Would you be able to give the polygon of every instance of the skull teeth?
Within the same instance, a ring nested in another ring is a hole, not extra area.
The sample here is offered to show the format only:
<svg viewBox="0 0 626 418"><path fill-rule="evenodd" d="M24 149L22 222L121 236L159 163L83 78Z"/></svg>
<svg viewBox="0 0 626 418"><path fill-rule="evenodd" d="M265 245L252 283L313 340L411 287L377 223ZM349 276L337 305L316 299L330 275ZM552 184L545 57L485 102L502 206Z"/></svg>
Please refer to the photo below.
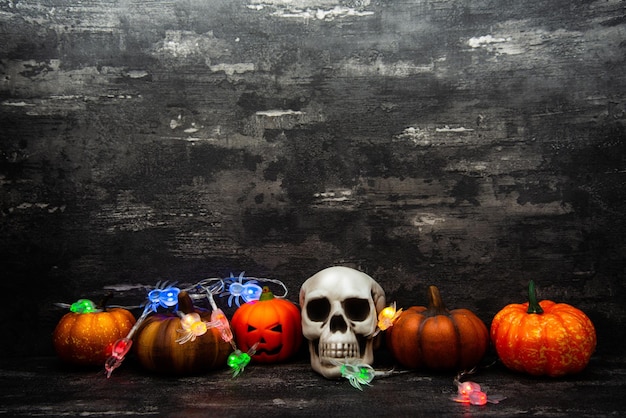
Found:
<svg viewBox="0 0 626 418"><path fill-rule="evenodd" d="M319 344L319 351L320 357L333 358L360 358L360 352L358 344L350 343L327 343L325 344Z"/></svg>

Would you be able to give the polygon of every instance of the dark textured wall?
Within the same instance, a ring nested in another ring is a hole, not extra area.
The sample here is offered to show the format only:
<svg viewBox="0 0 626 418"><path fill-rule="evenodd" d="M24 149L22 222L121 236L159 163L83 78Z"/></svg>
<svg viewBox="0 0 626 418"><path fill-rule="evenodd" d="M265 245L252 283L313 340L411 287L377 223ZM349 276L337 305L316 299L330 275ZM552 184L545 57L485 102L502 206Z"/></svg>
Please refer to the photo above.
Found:
<svg viewBox="0 0 626 418"><path fill-rule="evenodd" d="M355 1L308 0L134 1L0 0L0 245L5 303L3 355L49 354L51 330L63 312L53 305L86 297L97 299L113 287L118 302L139 303L145 294L134 287L164 280L192 283L206 277L228 277L230 273L282 279L294 301L302 281L320 269L337 264L355 267L372 275L401 307L425 303L425 285L437 284L450 307L472 308L486 323L506 303L524 301L527 281L534 278L543 297L573 304L585 310L599 328L599 353L622 353L616 342L624 340L626 166L625 141L626 78L625 74L626 24L623 0L555 0L551 1L465 0Z"/></svg>

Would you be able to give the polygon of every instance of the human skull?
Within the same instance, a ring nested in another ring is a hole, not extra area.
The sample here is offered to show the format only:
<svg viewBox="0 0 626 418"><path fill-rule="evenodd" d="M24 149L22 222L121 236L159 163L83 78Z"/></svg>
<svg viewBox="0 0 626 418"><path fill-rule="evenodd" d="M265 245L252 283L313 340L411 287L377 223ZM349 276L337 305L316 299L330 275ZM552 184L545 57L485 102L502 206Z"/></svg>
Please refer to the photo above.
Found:
<svg viewBox="0 0 626 418"><path fill-rule="evenodd" d="M306 280L301 286L299 299L302 310L302 321L303 335L309 342L311 368L327 378L341 377L341 363L356 362L371 365L374 359L374 346L373 339L377 326L377 315L385 306L385 293L381 286L372 278L366 274L348 267L335 266L322 270Z"/></svg>

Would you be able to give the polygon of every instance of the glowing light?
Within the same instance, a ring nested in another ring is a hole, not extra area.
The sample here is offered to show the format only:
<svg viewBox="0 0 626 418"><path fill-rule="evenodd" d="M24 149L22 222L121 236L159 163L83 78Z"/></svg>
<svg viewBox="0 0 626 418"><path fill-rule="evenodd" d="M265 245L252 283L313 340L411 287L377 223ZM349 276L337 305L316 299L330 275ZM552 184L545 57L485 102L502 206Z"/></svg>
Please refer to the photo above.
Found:
<svg viewBox="0 0 626 418"><path fill-rule="evenodd" d="M148 294L148 298L149 304L152 310L156 312L158 307L168 308L176 306L178 302L178 296L180 292L179 288L172 286L167 286L167 288L165 283L162 287L158 285L155 289L151 290Z"/></svg>
<svg viewBox="0 0 626 418"><path fill-rule="evenodd" d="M252 300L258 300L263 289L257 284L257 280L251 279L244 283L244 271L236 278L231 273L230 278L225 280L230 283L227 291L221 294L221 296L229 295L228 304L231 308L233 300L237 306L240 306L240 298L244 300L244 302L248 302Z"/></svg>
<svg viewBox="0 0 626 418"><path fill-rule="evenodd" d="M159 299L160 304L164 307L173 307L177 305L178 301L178 296L180 292L180 289L176 287L169 287L164 289L160 292Z"/></svg>
<svg viewBox="0 0 626 418"><path fill-rule="evenodd" d="M481 390L481 386L479 384L470 381L462 382L455 380L457 387L457 396L451 399L457 402L481 406L489 403L496 404L506 398L500 395L493 395L488 397L486 393Z"/></svg>
<svg viewBox="0 0 626 418"><path fill-rule="evenodd" d="M480 385L474 382L468 381L467 382L463 382L458 385L458 394L464 397L468 397L471 393L481 391L481 389Z"/></svg>
<svg viewBox="0 0 626 418"><path fill-rule="evenodd" d="M244 302L249 302L253 300L259 300L262 292L262 288L258 285L253 283L247 283L242 287L244 288L241 296Z"/></svg>
<svg viewBox="0 0 626 418"><path fill-rule="evenodd" d="M486 404L488 400L487 396L484 392L480 391L474 391L469 394L469 400L472 405L484 405Z"/></svg>
<svg viewBox="0 0 626 418"><path fill-rule="evenodd" d="M228 366L233 370L233 377L237 376L244 371L244 368L248 365L251 360L251 356L247 353L241 352L241 350L236 350L229 355L227 362Z"/></svg>
<svg viewBox="0 0 626 418"><path fill-rule="evenodd" d="M79 299L77 302L73 303L70 307L70 311L76 313L89 313L94 312L97 310L95 306L94 302L88 299Z"/></svg>
<svg viewBox="0 0 626 418"><path fill-rule="evenodd" d="M378 328L383 331L391 327L399 317L402 313L402 309L396 310L396 303L394 302L393 304L385 308L379 313L378 318Z"/></svg>
<svg viewBox="0 0 626 418"><path fill-rule="evenodd" d="M255 354L259 343L257 342L245 353L235 347L235 351L228 356L227 362L228 366L233 370L233 377L236 377L243 372L245 367L249 364L251 360L251 356Z"/></svg>
<svg viewBox="0 0 626 418"><path fill-rule="evenodd" d="M220 332L221 336L223 340L232 344L233 338L233 334L228 320L226 316L221 309L217 308L212 311L211 316L211 324L216 327L217 327Z"/></svg>
<svg viewBox="0 0 626 418"><path fill-rule="evenodd" d="M181 324L184 329L177 329L178 332L184 335L175 341L179 343L179 344L183 344L189 341L193 342L198 337L203 335L207 332L209 324L203 321L198 313L191 313L183 315L181 312Z"/></svg>
<svg viewBox="0 0 626 418"><path fill-rule="evenodd" d="M128 337L117 340L113 345L111 356L106 360L105 364L105 368L107 375L109 379L113 371L121 365L126 355L130 349L132 345L132 340Z"/></svg>
<svg viewBox="0 0 626 418"><path fill-rule="evenodd" d="M347 378L352 386L359 390L363 390L362 385L370 385L375 375L375 371L371 366L364 364L357 364L345 363L340 366L341 376Z"/></svg>

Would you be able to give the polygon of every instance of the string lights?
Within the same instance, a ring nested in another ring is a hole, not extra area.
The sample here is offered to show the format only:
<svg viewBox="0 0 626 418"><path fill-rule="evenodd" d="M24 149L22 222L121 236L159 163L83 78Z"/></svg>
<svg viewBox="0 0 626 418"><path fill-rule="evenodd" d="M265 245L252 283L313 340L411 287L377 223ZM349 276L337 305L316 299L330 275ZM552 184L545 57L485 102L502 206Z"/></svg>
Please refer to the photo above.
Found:
<svg viewBox="0 0 626 418"><path fill-rule="evenodd" d="M227 361L228 366L232 369L234 378L241 374L255 352L255 346L247 352L243 352L237 348L228 318L215 302L214 295L222 297L228 296L228 306L232 307L233 303L240 306L242 300L246 303L260 298L262 291L261 282L267 282L279 285L284 289L284 294L277 298L286 298L288 291L286 287L280 280L267 278L245 277L243 272L236 277L231 273L229 278L207 278L182 289L167 282L160 282L147 292L142 313L126 336L115 341L112 345L112 350L104 365L107 378L110 378L114 370L120 367L133 344L133 337L149 314L164 310L174 312L180 317L181 329L177 330L182 335L175 341L181 344L192 342L212 328L218 329L222 339L230 344L233 350ZM203 321L198 313L192 313L186 314L178 310L178 297L181 291L185 291L194 299L206 299L212 311L210 321ZM59 303L55 305L65 308L69 308L71 312L80 313L101 312L90 299L80 299L72 304Z"/></svg>

